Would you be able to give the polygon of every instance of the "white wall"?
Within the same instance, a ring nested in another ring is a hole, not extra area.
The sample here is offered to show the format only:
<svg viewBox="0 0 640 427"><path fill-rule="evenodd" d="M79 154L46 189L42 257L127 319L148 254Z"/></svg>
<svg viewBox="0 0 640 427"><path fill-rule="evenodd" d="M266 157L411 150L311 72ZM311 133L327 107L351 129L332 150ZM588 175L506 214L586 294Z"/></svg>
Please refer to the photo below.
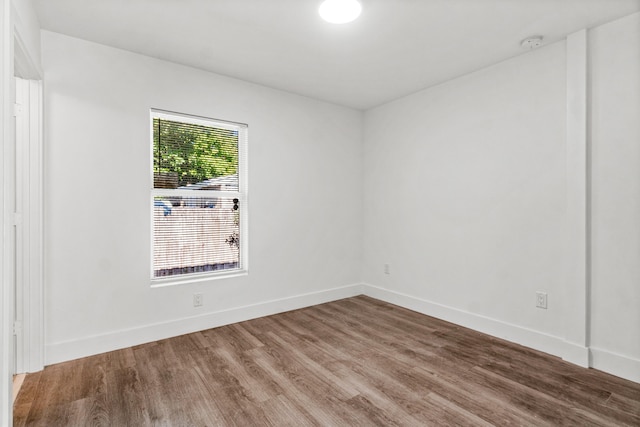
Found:
<svg viewBox="0 0 640 427"><path fill-rule="evenodd" d="M446 308L435 314L478 328L477 317L560 337L562 318L563 241L561 237L565 208L564 178L565 174L565 42L560 42L420 92L367 112L365 118L365 217L364 280L369 284ZM535 291L548 292L548 310L535 308ZM384 275L384 263L390 263L391 274ZM501 335L495 328L486 331Z"/></svg>
<svg viewBox="0 0 640 427"><path fill-rule="evenodd" d="M12 0L12 17L16 39L16 43L20 51L17 59L18 71L21 75L19 77L35 79L41 79L40 71L41 65L41 55L40 28L36 13L31 0Z"/></svg>
<svg viewBox="0 0 640 427"><path fill-rule="evenodd" d="M43 63L45 70L46 159L45 163L46 253L46 339L48 364L59 361L306 305L358 294L360 282L362 195L361 112L294 95L45 31L43 35ZM250 274L246 276L188 285L150 288L149 139L149 108L188 113L249 124L249 204ZM204 294L204 306L196 310L191 304L194 291Z"/></svg>
<svg viewBox="0 0 640 427"><path fill-rule="evenodd" d="M621 375L632 371L634 380L640 382L640 13L630 16L590 31L591 86L591 115L592 175L591 222L592 230L591 337L594 366Z"/></svg>
<svg viewBox="0 0 640 427"><path fill-rule="evenodd" d="M573 360L582 360L580 344L590 346L583 359L593 367L640 382L640 145L640 13L589 31L590 66L585 70L590 79L587 121L591 137L590 207L583 207L583 215L592 219L586 238L591 241L591 266L581 284L591 298L586 317L576 318L579 296L568 291L571 264L583 255L563 252L570 244L568 204L582 196L567 191L590 191L568 182L577 177L566 167L574 161L567 157L567 89L580 89L574 73L567 73L567 42L557 43L365 112L364 128L364 228L363 273L367 294ZM591 332L586 343L573 343L566 335L567 323ZM535 308L535 291L548 293L548 310ZM391 274L384 274L384 264L389 264Z"/></svg>

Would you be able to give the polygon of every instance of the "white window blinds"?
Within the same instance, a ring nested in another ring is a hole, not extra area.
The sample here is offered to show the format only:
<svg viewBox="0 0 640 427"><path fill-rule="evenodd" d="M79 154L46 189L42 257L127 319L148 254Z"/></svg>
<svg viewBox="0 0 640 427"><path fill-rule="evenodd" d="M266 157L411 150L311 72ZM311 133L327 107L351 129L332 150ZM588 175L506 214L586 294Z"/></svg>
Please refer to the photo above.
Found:
<svg viewBox="0 0 640 427"><path fill-rule="evenodd" d="M246 270L246 147L247 129L245 125L152 110L152 159L153 167L152 210L153 234L152 247L153 254L152 279L159 280Z"/></svg>

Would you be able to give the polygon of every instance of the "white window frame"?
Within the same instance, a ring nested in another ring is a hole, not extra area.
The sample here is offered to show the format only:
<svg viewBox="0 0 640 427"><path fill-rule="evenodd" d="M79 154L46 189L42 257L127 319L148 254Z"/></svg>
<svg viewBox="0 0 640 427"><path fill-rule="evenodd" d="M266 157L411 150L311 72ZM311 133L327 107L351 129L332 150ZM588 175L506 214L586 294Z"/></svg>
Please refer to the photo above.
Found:
<svg viewBox="0 0 640 427"><path fill-rule="evenodd" d="M247 153L248 137L248 125L246 124L151 108L150 113L150 138L149 142L150 152L150 230L150 278L152 287L157 287L205 281L240 276L248 274L248 157ZM239 264L238 268L206 272L188 273L165 277L154 277L154 197L163 196L201 197L197 190L161 189L154 188L154 175L153 168L154 156L153 121L156 118L238 131L238 191L227 191L207 190L205 195L226 198L239 198L240 231Z"/></svg>

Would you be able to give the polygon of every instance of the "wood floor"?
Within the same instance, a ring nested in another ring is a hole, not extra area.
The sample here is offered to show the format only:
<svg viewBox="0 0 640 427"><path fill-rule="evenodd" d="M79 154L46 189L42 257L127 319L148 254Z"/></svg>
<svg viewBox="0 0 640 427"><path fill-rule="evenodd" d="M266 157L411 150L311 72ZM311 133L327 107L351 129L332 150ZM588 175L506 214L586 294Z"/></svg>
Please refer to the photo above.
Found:
<svg viewBox="0 0 640 427"><path fill-rule="evenodd" d="M551 356L369 298L361 296L169 339L47 367L43 372L27 375L14 407L14 426L234 426L308 426L342 426L395 425L418 426L558 425L640 426L640 385L594 370L579 368Z"/></svg>

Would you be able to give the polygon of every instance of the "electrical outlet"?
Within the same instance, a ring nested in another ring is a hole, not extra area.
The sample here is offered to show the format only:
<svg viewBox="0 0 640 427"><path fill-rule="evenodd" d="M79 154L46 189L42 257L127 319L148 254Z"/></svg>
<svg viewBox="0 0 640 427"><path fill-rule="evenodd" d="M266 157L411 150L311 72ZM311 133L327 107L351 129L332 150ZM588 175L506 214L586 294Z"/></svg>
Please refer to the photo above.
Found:
<svg viewBox="0 0 640 427"><path fill-rule="evenodd" d="M198 307L203 305L203 295L198 293L197 294L193 294L193 305L194 307Z"/></svg>
<svg viewBox="0 0 640 427"><path fill-rule="evenodd" d="M547 309L547 293L541 292L536 292L536 307L544 309Z"/></svg>
<svg viewBox="0 0 640 427"><path fill-rule="evenodd" d="M388 275L390 274L390 265L388 264L384 264L384 273Z"/></svg>

